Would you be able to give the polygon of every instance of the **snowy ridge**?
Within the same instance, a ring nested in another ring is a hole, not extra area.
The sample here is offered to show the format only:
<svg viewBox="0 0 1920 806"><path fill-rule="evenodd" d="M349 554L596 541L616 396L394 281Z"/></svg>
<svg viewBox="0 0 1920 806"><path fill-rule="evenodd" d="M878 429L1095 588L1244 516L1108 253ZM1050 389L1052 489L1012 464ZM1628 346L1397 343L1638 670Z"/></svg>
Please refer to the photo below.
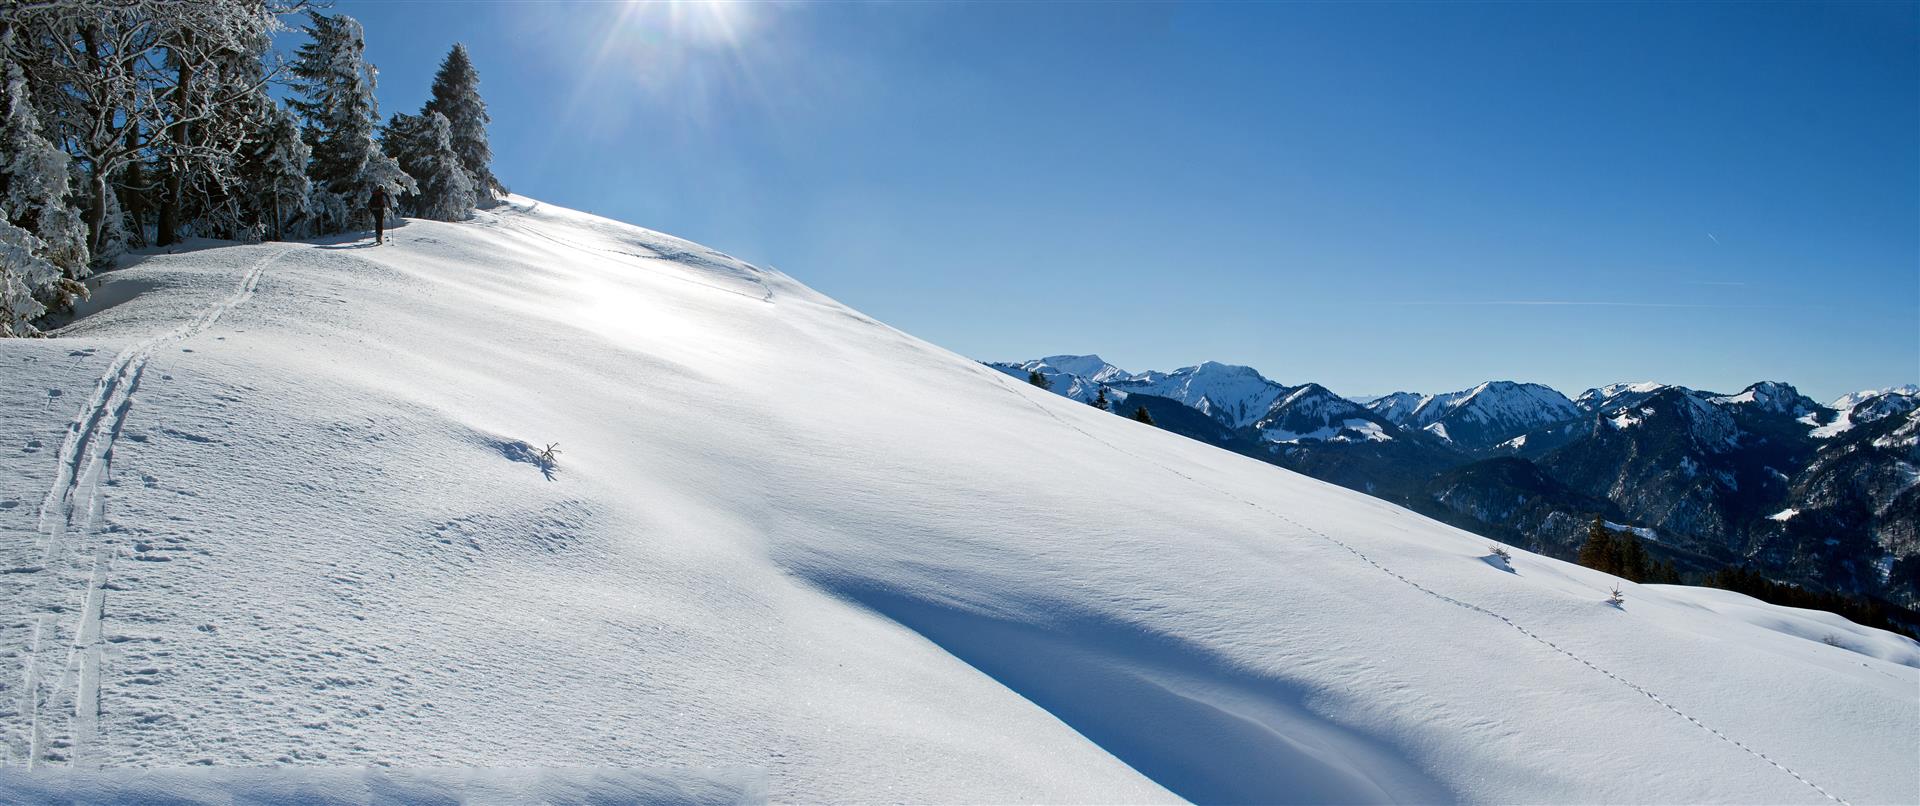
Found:
<svg viewBox="0 0 1920 806"><path fill-rule="evenodd" d="M1870 389L1844 395L1827 404L1828 408L1843 411L1850 410L1867 399L1884 395L1920 396L1920 384L1904 384L1906 385L1888 387L1880 389Z"/></svg>
<svg viewBox="0 0 1920 806"><path fill-rule="evenodd" d="M1364 404L1367 409L1392 422L1412 422L1414 413L1426 402L1429 396L1403 391L1379 397Z"/></svg>
<svg viewBox="0 0 1920 806"><path fill-rule="evenodd" d="M1920 393L1909 391L1910 386L1893 388L1877 392L1863 392L1846 395L1835 401L1835 412L1831 421L1818 425L1809 432L1810 436L1820 439L1828 439L1839 436L1855 427L1902 415L1920 408ZM1815 425L1817 421L1802 420Z"/></svg>
<svg viewBox="0 0 1920 806"><path fill-rule="evenodd" d="M1651 382L1636 382L1632 383L1616 383L1589 389L1579 395L1575 400L1575 404L1585 412L1602 412L1617 408L1632 406L1665 389L1669 385Z"/></svg>
<svg viewBox="0 0 1920 806"><path fill-rule="evenodd" d="M1016 378L1026 380L1031 372L1038 372L1052 384L1052 390L1066 397L1084 402L1096 400L1100 390L1115 381L1130 379L1131 374L1106 362L1096 355L1060 355L1019 362L995 362L987 365ZM1125 394L1109 394L1113 400L1121 399Z"/></svg>
<svg viewBox="0 0 1920 806"><path fill-rule="evenodd" d="M1267 442L1285 444L1307 441L1361 441L1384 442L1392 441L1391 426L1382 424L1363 407L1317 384L1310 383L1294 389L1273 403L1267 413L1253 425Z"/></svg>
<svg viewBox="0 0 1920 806"><path fill-rule="evenodd" d="M1810 414L1818 408L1818 404L1803 396L1789 384L1768 381L1752 384L1737 395L1712 397L1712 402L1723 405L1750 406L1764 411L1798 417Z"/></svg>
<svg viewBox="0 0 1920 806"><path fill-rule="evenodd" d="M521 199L465 225L410 221L377 250L330 243L220 248L153 258L109 278L154 289L82 321L58 339L0 344L0 436L28 446L62 438L74 404L49 392L119 375L111 356L151 343L93 495L76 483L68 564L0 575L9 600L60 590L41 665L52 680L97 646L91 706L44 697L42 719L98 718L86 731L54 726L40 747L13 749L30 717L5 712L10 764L81 770L155 766L642 767L711 793L709 769L742 770L773 800L964 802L1910 802L1920 798L1905 751L1920 740L1920 646L1884 632L1814 621L1740 597L1716 612L1689 590L1640 585L1515 549L1510 569L1487 563L1487 541L1375 500L1073 402L888 328L781 275L648 231ZM1250 371L1204 365L1163 387L1236 411L1278 386ZM40 495L61 488L62 457L22 450L0 454L0 471ZM0 505L0 529L33 534L39 513ZM564 449L550 476L525 461L524 444ZM203 317L237 288L251 289L179 339L150 341ZM33 645L28 620L0 634L16 658ZM1293 389L1298 409L1340 416L1316 391ZM31 567L42 547L0 548L6 566Z"/></svg>
<svg viewBox="0 0 1920 806"><path fill-rule="evenodd" d="M1488 381L1466 390L1432 395L1398 392L1367 403L1367 409L1387 421L1409 430L1422 430L1440 439L1470 450L1483 450L1501 447L1526 434L1577 418L1582 410L1554 389L1537 384L1506 381Z"/></svg>
<svg viewBox="0 0 1920 806"><path fill-rule="evenodd" d="M1260 419L1289 388L1266 378L1252 368L1209 361L1168 373L1148 371L1112 384L1112 387L1125 393L1142 393L1174 399L1197 409L1233 428L1245 427Z"/></svg>

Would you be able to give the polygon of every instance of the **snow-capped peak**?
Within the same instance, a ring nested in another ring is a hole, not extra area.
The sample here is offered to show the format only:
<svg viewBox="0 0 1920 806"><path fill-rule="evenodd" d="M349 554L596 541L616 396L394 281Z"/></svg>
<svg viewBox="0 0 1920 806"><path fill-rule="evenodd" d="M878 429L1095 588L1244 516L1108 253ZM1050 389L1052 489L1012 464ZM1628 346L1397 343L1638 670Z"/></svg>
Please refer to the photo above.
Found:
<svg viewBox="0 0 1920 806"><path fill-rule="evenodd" d="M1389 421L1402 424L1411 423L1411 414L1432 396L1414 392L1398 391L1375 399L1366 403L1364 407Z"/></svg>
<svg viewBox="0 0 1920 806"><path fill-rule="evenodd" d="M1046 357L1038 360L1044 364L1052 367L1063 373L1099 383L1131 377L1130 373L1105 361L1099 355L1059 355Z"/></svg>
<svg viewBox="0 0 1920 806"><path fill-rule="evenodd" d="M1869 389L1843 395L1828 404L1828 408L1844 411L1849 410L1865 400L1870 398L1888 394L1908 396L1920 396L1920 385L1914 384L1904 384L1906 385L1888 387L1880 389Z"/></svg>
<svg viewBox="0 0 1920 806"><path fill-rule="evenodd" d="M1292 390L1274 402L1266 414L1256 424L1264 440L1276 443L1293 443L1313 441L1338 442L1352 442L1361 441L1384 442L1392 441L1391 426L1378 422L1378 417L1359 405L1316 383L1309 383Z"/></svg>
<svg viewBox="0 0 1920 806"><path fill-rule="evenodd" d="M1167 373L1149 371L1110 383L1114 389L1128 393L1144 393L1176 400L1198 409L1231 427L1239 428L1252 424L1264 416L1275 400L1292 390L1263 376L1251 367L1209 361Z"/></svg>
<svg viewBox="0 0 1920 806"><path fill-rule="evenodd" d="M1577 418L1581 411L1562 394L1544 385L1507 381L1487 381L1465 390L1433 395L1399 392L1376 400L1367 405L1368 410L1387 421L1406 428L1419 429L1452 442L1475 448L1491 447L1538 428Z"/></svg>
<svg viewBox="0 0 1920 806"><path fill-rule="evenodd" d="M1808 435L1820 439L1828 439L1846 432L1857 426L1864 425L1892 417L1903 416L1920 409L1920 395L1894 388L1883 393L1873 394L1851 401L1847 407L1836 412L1833 420L1810 431ZM1854 396L1848 395L1841 400Z"/></svg>
<svg viewBox="0 0 1920 806"><path fill-rule="evenodd" d="M1751 385L1739 394L1711 398L1711 402L1724 405L1750 406L1764 411L1799 416L1813 411L1818 405L1801 395L1793 386L1782 382L1764 381Z"/></svg>
<svg viewBox="0 0 1920 806"><path fill-rule="evenodd" d="M1487 381L1469 390L1449 406L1451 410L1461 412L1466 418L1482 422L1521 421L1542 425L1577 417L1580 411L1560 392L1540 384L1505 381Z"/></svg>
<svg viewBox="0 0 1920 806"><path fill-rule="evenodd" d="M1633 405L1668 387L1668 385L1644 380L1643 382L1615 383L1589 389L1579 395L1575 400L1576 405L1584 411L1594 412L1617 407Z"/></svg>

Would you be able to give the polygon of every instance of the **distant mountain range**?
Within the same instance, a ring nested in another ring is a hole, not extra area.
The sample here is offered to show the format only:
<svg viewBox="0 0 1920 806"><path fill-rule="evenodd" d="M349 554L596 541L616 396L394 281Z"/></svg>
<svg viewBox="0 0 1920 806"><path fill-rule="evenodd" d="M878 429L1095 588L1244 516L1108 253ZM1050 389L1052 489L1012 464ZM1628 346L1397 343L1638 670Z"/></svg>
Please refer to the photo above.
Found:
<svg viewBox="0 0 1920 806"><path fill-rule="evenodd" d="M1402 392L1355 401L1314 383L1291 386L1270 380L1252 368L1209 362L1168 372L1131 373L1089 354L987 364L1020 379L1039 372L1056 393L1088 403L1104 389L1117 414L1143 408L1165 429L1405 505L1449 523L1533 550L1571 558L1595 514L1652 538L1654 554L1695 573L1744 564L1780 581L1816 589L1882 598L1909 607L1920 606L1920 387L1912 385L1852 393L1822 405L1784 383L1760 381L1732 395L1655 383L1609 384L1569 397L1545 385L1493 380L1466 390L1433 394Z"/></svg>

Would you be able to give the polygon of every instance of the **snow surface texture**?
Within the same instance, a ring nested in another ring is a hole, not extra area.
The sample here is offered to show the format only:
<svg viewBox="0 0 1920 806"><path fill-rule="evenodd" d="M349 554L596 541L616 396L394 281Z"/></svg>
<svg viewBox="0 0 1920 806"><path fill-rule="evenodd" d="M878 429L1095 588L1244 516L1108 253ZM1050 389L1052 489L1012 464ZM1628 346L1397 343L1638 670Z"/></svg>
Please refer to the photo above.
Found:
<svg viewBox="0 0 1920 806"><path fill-rule="evenodd" d="M732 804L765 802L764 776L753 772L705 779L682 770L655 772L628 770L399 769L287 766L271 768L229 767L194 769L43 770L28 774L0 770L0 803L164 804L170 806L292 805L307 806L421 806L425 804L518 804L526 803L628 806L635 804Z"/></svg>
<svg viewBox="0 0 1920 806"><path fill-rule="evenodd" d="M791 280L675 238L517 198L461 225L410 221L374 250L352 243L232 246L150 258L107 279L149 289L75 323L59 339L0 341L0 590L12 606L0 628L3 797L39 786L107 787L129 768L213 766L181 787L243 780L228 767L302 764L318 771L273 785L369 787L367 768L686 770L633 785L806 801L1011 802L1920 802L1920 650L1907 639L1725 593L1635 584L1516 549L1509 568L1487 562L1487 541L1378 501L1062 398L886 327ZM386 779L443 787L451 779L391 772ZM540 786L501 772L490 786ZM557 462L529 461L554 442Z"/></svg>

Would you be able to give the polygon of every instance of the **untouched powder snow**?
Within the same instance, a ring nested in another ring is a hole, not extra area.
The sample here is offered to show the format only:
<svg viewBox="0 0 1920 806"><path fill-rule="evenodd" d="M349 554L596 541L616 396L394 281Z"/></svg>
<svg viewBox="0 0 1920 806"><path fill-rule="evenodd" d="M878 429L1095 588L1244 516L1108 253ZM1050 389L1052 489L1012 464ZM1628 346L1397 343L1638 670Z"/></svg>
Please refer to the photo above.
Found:
<svg viewBox="0 0 1920 806"><path fill-rule="evenodd" d="M465 224L407 222L379 249L346 243L227 246L153 257L105 279L147 288L45 340L0 341L0 590L5 593L2 797L44 788L99 791L154 767L165 787L372 787L367 769L430 793L452 786L563 787L572 779L503 771L596 767L636 788L803 801L1014 802L1581 802L1872 803L1920 801L1912 750L1920 740L1915 642L1721 592L1639 585L1515 549L1510 571L1485 563L1487 541L1378 501L1062 398L891 329L784 276L660 234L518 198ZM491 769L470 779L404 769Z"/></svg>

